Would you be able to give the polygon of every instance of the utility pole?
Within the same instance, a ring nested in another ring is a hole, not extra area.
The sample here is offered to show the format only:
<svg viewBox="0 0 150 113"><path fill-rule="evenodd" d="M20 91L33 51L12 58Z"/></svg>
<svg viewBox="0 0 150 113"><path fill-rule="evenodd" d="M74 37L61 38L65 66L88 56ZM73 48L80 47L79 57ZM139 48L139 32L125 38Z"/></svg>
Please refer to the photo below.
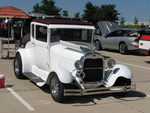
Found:
<svg viewBox="0 0 150 113"><path fill-rule="evenodd" d="M61 7L61 0L60 1L60 9ZM60 11L60 15L62 16L61 12L63 11Z"/></svg>

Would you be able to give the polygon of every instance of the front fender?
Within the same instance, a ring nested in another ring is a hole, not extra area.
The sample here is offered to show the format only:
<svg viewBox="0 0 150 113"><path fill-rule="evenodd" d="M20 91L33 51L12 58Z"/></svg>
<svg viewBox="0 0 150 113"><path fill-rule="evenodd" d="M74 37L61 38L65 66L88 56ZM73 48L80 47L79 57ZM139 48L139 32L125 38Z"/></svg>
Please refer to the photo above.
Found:
<svg viewBox="0 0 150 113"><path fill-rule="evenodd" d="M65 84L70 83L72 82L74 78L71 73L72 72L69 72L66 68L60 67L58 67L51 70L53 71L50 73L53 73L53 72L56 73L59 79L62 83L67 83ZM50 74L50 75L51 75L51 74Z"/></svg>
<svg viewBox="0 0 150 113"><path fill-rule="evenodd" d="M115 65L115 67L113 69L105 71L105 76L104 80L107 86L109 87L113 86L113 85L117 79L117 78L122 77L129 79L133 78L133 75L129 68L124 65L120 64L119 64Z"/></svg>

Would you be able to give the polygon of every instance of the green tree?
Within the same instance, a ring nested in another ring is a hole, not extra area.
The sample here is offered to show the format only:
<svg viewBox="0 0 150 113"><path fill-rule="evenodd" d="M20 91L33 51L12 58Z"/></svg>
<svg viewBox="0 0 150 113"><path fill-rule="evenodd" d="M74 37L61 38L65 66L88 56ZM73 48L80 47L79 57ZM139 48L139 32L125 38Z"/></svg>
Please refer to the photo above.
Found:
<svg viewBox="0 0 150 113"><path fill-rule="evenodd" d="M121 27L122 29L125 22L125 18L121 16L121 22L120 20Z"/></svg>
<svg viewBox="0 0 150 113"><path fill-rule="evenodd" d="M118 15L120 15L116 9L115 11L116 5L112 4L113 5L108 4L110 5L101 5L101 20L103 20L114 21L114 22L119 20Z"/></svg>
<svg viewBox="0 0 150 113"><path fill-rule="evenodd" d="M68 18L68 11L67 10L63 10L63 16L67 16Z"/></svg>
<svg viewBox="0 0 150 113"><path fill-rule="evenodd" d="M92 22L94 25L97 24L98 21L108 20L109 21L118 21L119 18L118 17L119 14L117 10L115 10L116 6L117 5L111 4L113 5L101 5L100 7L96 6L94 6L91 2L87 2L85 5L85 10L82 12L84 12L82 16L83 19L89 22Z"/></svg>
<svg viewBox="0 0 150 113"><path fill-rule="evenodd" d="M137 25L138 24L138 20L136 16L134 18L134 24Z"/></svg>
<svg viewBox="0 0 150 113"><path fill-rule="evenodd" d="M31 12L36 13L43 13L49 15L60 15L60 12L62 9L55 6L55 3L57 3L53 0L42 0L41 4L40 6L38 2L37 4L33 6L33 11Z"/></svg>
<svg viewBox="0 0 150 113"><path fill-rule="evenodd" d="M80 13L78 12L76 13L74 13L74 18L80 18Z"/></svg>
<svg viewBox="0 0 150 113"><path fill-rule="evenodd" d="M85 4L85 10L83 11L84 13L82 16L83 19L89 22L92 22L93 24L97 24L97 20L98 21L96 16L100 14L97 14L98 10L99 12L99 7L98 6L94 6L91 2L89 2Z"/></svg>
<svg viewBox="0 0 150 113"><path fill-rule="evenodd" d="M41 10L38 2L37 4L33 6L33 9L35 9L31 12L36 13L41 13Z"/></svg>

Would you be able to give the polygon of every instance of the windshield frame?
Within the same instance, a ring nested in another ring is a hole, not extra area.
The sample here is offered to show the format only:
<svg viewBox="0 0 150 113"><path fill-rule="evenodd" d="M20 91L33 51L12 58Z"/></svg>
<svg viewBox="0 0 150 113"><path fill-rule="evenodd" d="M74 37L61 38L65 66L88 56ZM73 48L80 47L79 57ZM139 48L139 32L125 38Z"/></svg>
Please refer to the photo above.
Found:
<svg viewBox="0 0 150 113"><path fill-rule="evenodd" d="M49 36L51 39L51 30L54 29L82 29L91 30L92 32L92 33L91 36L92 34L90 44L94 43L93 42L94 35L95 27L94 26L82 25L60 25L56 24L58 25L54 24L53 25L49 25L48 28L50 32ZM65 41L68 42L72 42L70 41ZM78 41L78 42L82 42L80 41ZM87 43L86 41L85 43ZM61 39L60 40L61 42ZM50 42L51 44L51 41ZM84 42L83 41L83 43L84 43ZM76 41L76 42L77 42L77 41Z"/></svg>

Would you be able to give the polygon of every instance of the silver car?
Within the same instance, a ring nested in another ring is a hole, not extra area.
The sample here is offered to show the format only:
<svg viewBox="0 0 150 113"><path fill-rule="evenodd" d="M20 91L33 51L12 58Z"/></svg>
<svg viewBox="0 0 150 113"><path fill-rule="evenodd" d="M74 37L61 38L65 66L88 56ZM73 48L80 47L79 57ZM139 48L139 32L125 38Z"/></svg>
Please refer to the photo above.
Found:
<svg viewBox="0 0 150 113"><path fill-rule="evenodd" d="M94 45L100 49L106 49L119 50L121 54L125 54L129 52L128 51L134 50L138 50L139 42L139 38L141 37L142 31L143 30L137 30L139 31L133 30L121 30L119 26L116 23L108 21L101 21L99 22L98 23L98 24L95 37L94 40Z"/></svg>

